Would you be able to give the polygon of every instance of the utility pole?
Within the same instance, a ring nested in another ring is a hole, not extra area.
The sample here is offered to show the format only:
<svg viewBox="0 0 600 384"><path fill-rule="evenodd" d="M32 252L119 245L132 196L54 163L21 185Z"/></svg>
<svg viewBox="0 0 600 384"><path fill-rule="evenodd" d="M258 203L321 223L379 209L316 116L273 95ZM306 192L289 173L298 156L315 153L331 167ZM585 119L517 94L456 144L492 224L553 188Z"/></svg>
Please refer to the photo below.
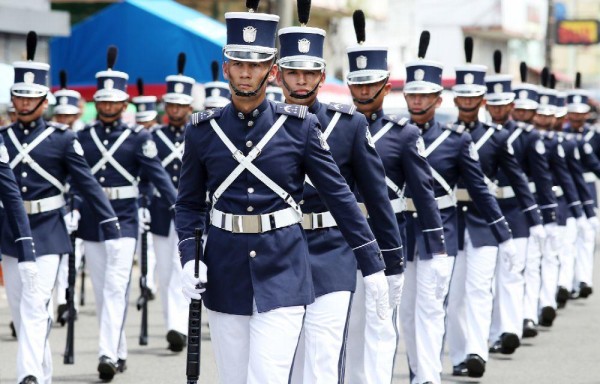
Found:
<svg viewBox="0 0 600 384"><path fill-rule="evenodd" d="M551 72L552 70L553 62L552 57L553 45L554 45L556 29L556 24L554 12L554 0L548 0L547 13L548 11L547 19L547 23L545 43L545 65Z"/></svg>

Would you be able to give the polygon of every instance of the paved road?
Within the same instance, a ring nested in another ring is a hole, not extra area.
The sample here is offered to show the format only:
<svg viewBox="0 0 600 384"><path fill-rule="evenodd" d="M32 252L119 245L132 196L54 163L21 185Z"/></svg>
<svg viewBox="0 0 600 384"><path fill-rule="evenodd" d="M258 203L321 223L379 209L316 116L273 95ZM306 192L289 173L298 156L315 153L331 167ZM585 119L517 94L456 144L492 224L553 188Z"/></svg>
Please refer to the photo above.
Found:
<svg viewBox="0 0 600 384"><path fill-rule="evenodd" d="M512 356L491 357L485 377L479 380L452 377L450 363L445 359L445 374L442 379L446 383L509 383L513 384L544 383L599 384L600 379L600 291L585 300L571 301L566 309L560 311L553 328L542 329L538 338L525 340L524 345ZM140 314L135 310L133 297L126 328L129 346L128 369L126 373L118 375L113 382L118 384L137 383L176 383L185 381L185 355L172 353L166 349L167 344L158 299L150 303L149 345L144 347L138 345ZM87 286L88 304L81 308L76 326L75 365L63 365L62 361L66 332L65 328L54 326L51 335L54 363L54 384L81 383L99 383L96 372L97 358L97 324L91 296L91 286ZM11 337L8 326L9 316L4 290L0 286L0 383L15 383L16 343ZM202 351L203 355L201 383L216 383L216 369L211 349L207 327L204 323ZM393 383L408 383L407 366L401 340ZM600 281L600 265L596 269L596 281ZM138 294L137 284L133 284L133 296Z"/></svg>

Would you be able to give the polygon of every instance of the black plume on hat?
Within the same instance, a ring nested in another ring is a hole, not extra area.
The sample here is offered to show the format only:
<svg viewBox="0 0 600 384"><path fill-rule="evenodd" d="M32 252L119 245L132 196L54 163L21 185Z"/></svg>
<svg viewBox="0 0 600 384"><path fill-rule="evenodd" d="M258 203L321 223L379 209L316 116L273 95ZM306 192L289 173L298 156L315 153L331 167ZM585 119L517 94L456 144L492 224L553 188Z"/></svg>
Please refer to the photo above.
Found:
<svg viewBox="0 0 600 384"><path fill-rule="evenodd" d="M137 80L137 84L138 94L140 96L144 95L144 83L142 78L138 78Z"/></svg>
<svg viewBox="0 0 600 384"><path fill-rule="evenodd" d="M541 84L542 86L547 88L549 83L550 78L548 77L550 76L549 71L547 67L544 67L541 72Z"/></svg>
<svg viewBox="0 0 600 384"><path fill-rule="evenodd" d="M501 72L502 56L502 54L500 50L495 50L493 55L494 67L495 73L498 74Z"/></svg>
<svg viewBox="0 0 600 384"><path fill-rule="evenodd" d="M521 62L520 65L520 71L521 81L522 83L526 83L527 81L527 74L528 68L526 63L525 62Z"/></svg>
<svg viewBox="0 0 600 384"><path fill-rule="evenodd" d="M549 87L551 89L555 89L556 85L556 78L554 73L553 72L550 76Z"/></svg>
<svg viewBox="0 0 600 384"><path fill-rule="evenodd" d="M356 36L358 45L365 42L366 38L365 25L366 25L364 12L361 10L355 10L353 14L353 22Z"/></svg>
<svg viewBox="0 0 600 384"><path fill-rule="evenodd" d="M66 89L67 87L67 74L65 70L61 70L59 73L59 78L60 88L62 89Z"/></svg>
<svg viewBox="0 0 600 384"><path fill-rule="evenodd" d="M37 36L36 32L32 31L29 31L26 38L26 50L27 60L30 61L34 60L37 44Z"/></svg>
<svg viewBox="0 0 600 384"><path fill-rule="evenodd" d="M117 47L113 45L112 45L108 47L107 56L107 69L112 70L116 62L117 55L118 51Z"/></svg>
<svg viewBox="0 0 600 384"><path fill-rule="evenodd" d="M178 56L177 65L177 71L179 75L182 75L184 71L186 62L186 55L184 52L180 52Z"/></svg>
<svg viewBox="0 0 600 384"><path fill-rule="evenodd" d="M418 58L423 59L425 58L429 44L430 40L430 32L426 30L421 33L419 42L418 53Z"/></svg>
<svg viewBox="0 0 600 384"><path fill-rule="evenodd" d="M249 12L255 12L258 8L258 7L260 0L246 0L246 8L247 8Z"/></svg>
<svg viewBox="0 0 600 384"><path fill-rule="evenodd" d="M576 73L575 84L575 88L577 89L581 88L581 73L579 72Z"/></svg>
<svg viewBox="0 0 600 384"><path fill-rule="evenodd" d="M473 41L472 37L466 37L464 41L464 48L466 61L467 63L471 63L472 62L473 50Z"/></svg>
<svg viewBox="0 0 600 384"><path fill-rule="evenodd" d="M310 15L311 5L311 0L297 0L297 5L298 19L301 25L305 25L308 23Z"/></svg>
<svg viewBox="0 0 600 384"><path fill-rule="evenodd" d="M217 81L219 77L219 65L217 61L212 61L211 65L212 79L213 81Z"/></svg>

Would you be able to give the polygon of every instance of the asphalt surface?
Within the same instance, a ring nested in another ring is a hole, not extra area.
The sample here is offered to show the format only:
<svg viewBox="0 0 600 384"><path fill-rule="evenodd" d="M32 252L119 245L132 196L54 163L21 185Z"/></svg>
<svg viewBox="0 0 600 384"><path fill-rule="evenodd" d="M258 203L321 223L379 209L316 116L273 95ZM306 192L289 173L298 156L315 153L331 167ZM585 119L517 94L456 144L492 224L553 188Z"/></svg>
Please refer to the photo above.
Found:
<svg viewBox="0 0 600 384"><path fill-rule="evenodd" d="M537 338L526 339L513 356L491 356L485 376L480 379L458 378L452 377L449 359L445 355L443 383L558 383L587 384L600 383L600 292L596 292L588 298L569 301L566 309L561 310L552 328L541 328ZM125 373L117 375L112 382L117 384L136 383L184 383L186 379L185 372L185 353L172 353L167 348L159 298L149 303L149 339L147 347L138 345L140 314L135 308L135 300L139 292L136 267L126 330L129 348L128 368ZM54 362L54 383L100 383L96 372L98 329L93 303L92 291L88 278L87 293L87 305L81 307L75 330L75 365L63 365L63 355L67 329L55 324L50 337ZM0 287L0 383L16 383L16 357L17 343L11 336L9 326L10 317L3 287ZM209 331L203 315L201 383L217 383L217 374L209 338ZM393 383L409 383L408 372L403 344L401 340ZM595 270L596 281L600 281L600 265Z"/></svg>

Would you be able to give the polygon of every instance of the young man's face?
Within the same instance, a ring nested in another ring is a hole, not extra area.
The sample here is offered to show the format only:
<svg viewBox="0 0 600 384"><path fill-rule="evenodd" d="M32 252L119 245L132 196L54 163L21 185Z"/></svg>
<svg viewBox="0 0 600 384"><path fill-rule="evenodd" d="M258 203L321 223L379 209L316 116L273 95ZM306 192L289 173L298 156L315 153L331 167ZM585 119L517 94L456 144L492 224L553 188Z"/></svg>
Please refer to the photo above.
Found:
<svg viewBox="0 0 600 384"><path fill-rule="evenodd" d="M579 129L580 128L585 124L588 114L586 113L578 113L570 112L567 114L567 118L571 127L575 129Z"/></svg>
<svg viewBox="0 0 600 384"><path fill-rule="evenodd" d="M59 123L68 125L71 129L73 123L76 121L79 115L75 114L55 114L54 116L54 120Z"/></svg>
<svg viewBox="0 0 600 384"><path fill-rule="evenodd" d="M128 103L127 101L120 102L104 101L99 101L95 103L98 114L100 120L106 123L111 123L121 118L123 112L126 110Z"/></svg>
<svg viewBox="0 0 600 384"><path fill-rule="evenodd" d="M413 121L420 124L426 123L434 118L435 110L442 104L442 99L439 93L428 93L424 94L414 93L405 93L405 97L410 114Z"/></svg>
<svg viewBox="0 0 600 384"><path fill-rule="evenodd" d="M486 108L491 117L493 122L503 124L508 120L515 104L511 103L505 105L492 105L486 104Z"/></svg>
<svg viewBox="0 0 600 384"><path fill-rule="evenodd" d="M538 114L536 114L534 118L534 124L539 128L543 130L552 130L556 120L556 118L554 114L550 115Z"/></svg>
<svg viewBox="0 0 600 384"><path fill-rule="evenodd" d="M285 98L289 103L309 106L313 104L317 97L318 91L324 83L326 77L324 71L320 70L305 70L297 69L279 68L277 75L277 79L278 85L282 88ZM313 89L317 89L313 94L306 98L298 98L297 96L304 96L310 93Z"/></svg>
<svg viewBox="0 0 600 384"><path fill-rule="evenodd" d="M169 124L177 126L184 125L192 111L191 105L185 105L173 103L166 103L165 108L165 112L167 115L169 120Z"/></svg>
<svg viewBox="0 0 600 384"><path fill-rule="evenodd" d="M11 100L15 109L17 120L18 120L24 123L28 123L36 120L41 117L44 113L48 106L48 101L45 96L32 98L28 97L12 96Z"/></svg>
<svg viewBox="0 0 600 384"><path fill-rule="evenodd" d="M469 97L459 96L455 96L454 101L455 105L459 108L459 120L469 123L477 120L478 116L479 109L483 102L483 95L479 96Z"/></svg>
<svg viewBox="0 0 600 384"><path fill-rule="evenodd" d="M514 120L528 123L532 121L536 113L536 111L535 110L523 109L514 109L512 112L512 116Z"/></svg>
<svg viewBox="0 0 600 384"><path fill-rule="evenodd" d="M363 84L353 84L348 86L358 111L366 115L376 112L382 109L382 107L385 97L391 92L391 85L386 79L378 82ZM358 101L367 101L372 99L372 101L366 104L357 102Z"/></svg>
<svg viewBox="0 0 600 384"><path fill-rule="evenodd" d="M272 61L260 62L250 62L234 60L230 60L222 64L225 78L228 79L232 86L236 89L242 92L255 92L263 80L267 75L267 79L262 85L262 92L259 92L255 97L265 96L264 95L267 83L274 80L277 70L276 66L272 66ZM234 92L231 96L234 97Z"/></svg>

